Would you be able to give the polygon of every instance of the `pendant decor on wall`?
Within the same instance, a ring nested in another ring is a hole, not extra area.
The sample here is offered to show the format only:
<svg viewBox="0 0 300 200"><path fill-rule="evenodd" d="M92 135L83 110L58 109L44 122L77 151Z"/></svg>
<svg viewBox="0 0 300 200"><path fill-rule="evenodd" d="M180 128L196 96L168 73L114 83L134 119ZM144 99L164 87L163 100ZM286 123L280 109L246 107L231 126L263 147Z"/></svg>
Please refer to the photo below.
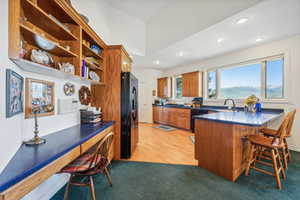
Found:
<svg viewBox="0 0 300 200"><path fill-rule="evenodd" d="M91 102L91 92L89 88L85 86L82 86L80 90L79 91L79 99L82 105L89 105Z"/></svg>
<svg viewBox="0 0 300 200"><path fill-rule="evenodd" d="M66 96L72 96L75 92L75 85L71 83L65 83L63 87L63 90Z"/></svg>
<svg viewBox="0 0 300 200"><path fill-rule="evenodd" d="M6 116L7 118L23 112L23 84L24 80L22 76L21 76L15 72L9 69L7 69L6 72Z"/></svg>

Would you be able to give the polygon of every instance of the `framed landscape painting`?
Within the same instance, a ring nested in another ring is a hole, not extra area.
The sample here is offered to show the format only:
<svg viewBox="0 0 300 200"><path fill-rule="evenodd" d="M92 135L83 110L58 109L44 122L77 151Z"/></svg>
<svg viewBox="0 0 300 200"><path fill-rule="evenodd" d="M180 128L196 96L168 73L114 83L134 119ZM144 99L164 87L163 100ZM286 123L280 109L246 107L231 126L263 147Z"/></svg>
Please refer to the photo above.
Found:
<svg viewBox="0 0 300 200"><path fill-rule="evenodd" d="M6 72L6 116L7 118L11 117L15 115L23 112L23 86L24 80L22 76L21 76L15 72L9 69L7 69Z"/></svg>

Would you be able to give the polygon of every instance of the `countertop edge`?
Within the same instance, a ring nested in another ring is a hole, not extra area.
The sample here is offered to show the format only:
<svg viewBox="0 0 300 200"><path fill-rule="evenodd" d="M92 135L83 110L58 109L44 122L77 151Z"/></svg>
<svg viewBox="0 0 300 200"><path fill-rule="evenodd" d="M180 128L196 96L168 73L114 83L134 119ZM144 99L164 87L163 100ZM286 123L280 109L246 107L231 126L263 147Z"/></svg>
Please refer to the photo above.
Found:
<svg viewBox="0 0 300 200"><path fill-rule="evenodd" d="M222 120L220 119L213 119L205 118L200 116L198 117L194 117L195 120L204 120L218 122L228 124L232 124L241 125L245 126L258 127L262 126L267 123L275 120L279 118L284 114L282 113L274 113L274 115L277 114L277 115L271 118L271 119L264 123L260 124L254 124L238 122Z"/></svg>

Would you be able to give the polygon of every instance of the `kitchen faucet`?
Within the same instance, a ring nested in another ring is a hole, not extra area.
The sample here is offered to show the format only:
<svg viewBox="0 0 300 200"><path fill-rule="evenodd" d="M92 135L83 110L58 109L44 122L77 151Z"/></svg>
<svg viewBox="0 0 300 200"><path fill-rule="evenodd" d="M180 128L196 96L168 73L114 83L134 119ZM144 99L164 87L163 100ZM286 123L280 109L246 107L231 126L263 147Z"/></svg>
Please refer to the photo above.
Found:
<svg viewBox="0 0 300 200"><path fill-rule="evenodd" d="M231 109L232 111L236 111L236 105L234 100L232 99L225 99L224 104L224 106L225 104L226 106L228 101L232 101L233 107Z"/></svg>

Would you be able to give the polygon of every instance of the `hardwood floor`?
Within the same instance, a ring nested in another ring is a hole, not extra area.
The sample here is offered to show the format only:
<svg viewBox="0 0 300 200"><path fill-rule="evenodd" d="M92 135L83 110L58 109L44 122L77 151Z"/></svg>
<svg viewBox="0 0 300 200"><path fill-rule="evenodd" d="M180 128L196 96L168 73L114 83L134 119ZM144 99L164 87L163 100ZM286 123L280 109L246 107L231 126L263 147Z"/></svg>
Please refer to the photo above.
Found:
<svg viewBox="0 0 300 200"><path fill-rule="evenodd" d="M197 162L194 157L194 145L189 136L195 135L187 131L177 129L173 131L163 131L159 129L152 127L158 124L153 124L139 123L139 142L137 147L131 158L126 161L138 161L160 163L172 164L193 165L197 165Z"/></svg>

